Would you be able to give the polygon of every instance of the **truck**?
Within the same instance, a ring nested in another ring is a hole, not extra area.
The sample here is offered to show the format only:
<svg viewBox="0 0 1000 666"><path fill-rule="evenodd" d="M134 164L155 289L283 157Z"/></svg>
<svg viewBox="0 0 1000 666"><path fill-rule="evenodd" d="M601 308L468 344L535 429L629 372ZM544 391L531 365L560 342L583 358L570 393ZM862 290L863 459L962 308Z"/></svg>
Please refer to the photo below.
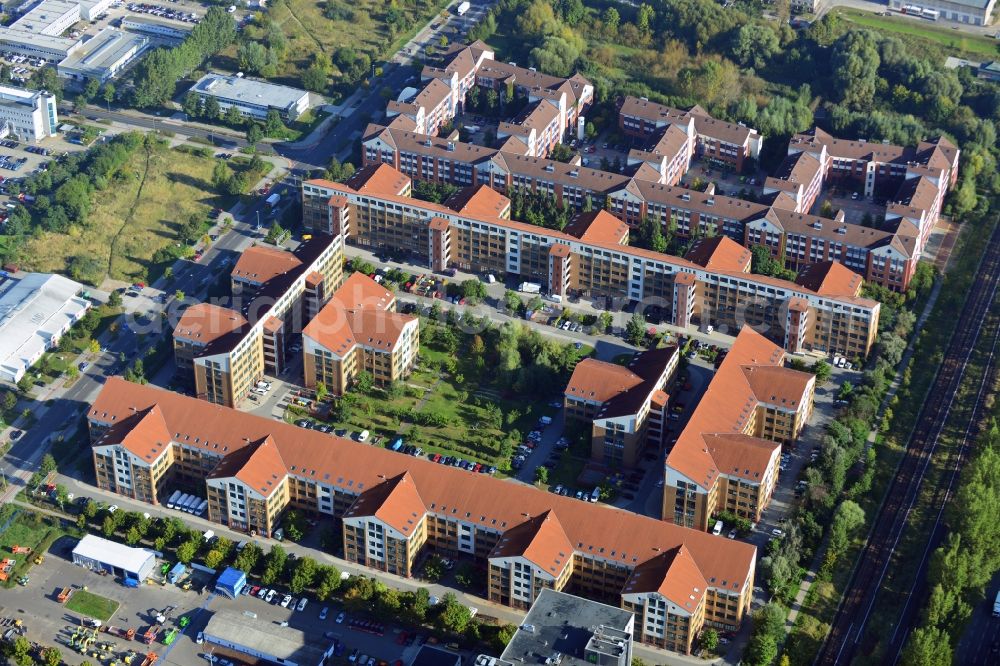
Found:
<svg viewBox="0 0 1000 666"><path fill-rule="evenodd" d="M268 207L272 209L277 205L280 200L280 193L272 193L266 198L265 202Z"/></svg>
<svg viewBox="0 0 1000 666"><path fill-rule="evenodd" d="M201 500L196 508L194 513L199 516L205 513L208 505L208 500Z"/></svg>
<svg viewBox="0 0 1000 666"><path fill-rule="evenodd" d="M179 490L175 490L170 496L168 500L167 499L167 504L168 508L173 509L176 507L176 503L178 499L183 495Z"/></svg>
<svg viewBox="0 0 1000 666"><path fill-rule="evenodd" d="M1000 591L998 591L994 602L993 609L992 613L993 617L1000 617Z"/></svg>
<svg viewBox="0 0 1000 666"><path fill-rule="evenodd" d="M162 627L159 624L150 626L147 630L143 635L143 641L147 644L152 644L156 639Z"/></svg>
<svg viewBox="0 0 1000 666"><path fill-rule="evenodd" d="M184 511L189 513L193 513L193 507L200 502L199 498L192 495L186 501L182 507Z"/></svg>
<svg viewBox="0 0 1000 666"><path fill-rule="evenodd" d="M186 566L182 563L178 563L169 571L167 578L170 584L175 584L183 577L187 570Z"/></svg>
<svg viewBox="0 0 1000 666"><path fill-rule="evenodd" d="M114 636L127 640L133 640L136 632L134 628L122 628L108 625L105 629L106 632Z"/></svg>
<svg viewBox="0 0 1000 666"><path fill-rule="evenodd" d="M57 596L57 601L60 603L65 603L68 599L71 594L72 590L68 587L63 587L59 592Z"/></svg>
<svg viewBox="0 0 1000 666"><path fill-rule="evenodd" d="M531 294L540 294L542 287L540 284L531 282L523 282L519 284L518 291Z"/></svg>
<svg viewBox="0 0 1000 666"><path fill-rule="evenodd" d="M457 16L463 16L470 8L470 2L464 1L457 6L456 11Z"/></svg>

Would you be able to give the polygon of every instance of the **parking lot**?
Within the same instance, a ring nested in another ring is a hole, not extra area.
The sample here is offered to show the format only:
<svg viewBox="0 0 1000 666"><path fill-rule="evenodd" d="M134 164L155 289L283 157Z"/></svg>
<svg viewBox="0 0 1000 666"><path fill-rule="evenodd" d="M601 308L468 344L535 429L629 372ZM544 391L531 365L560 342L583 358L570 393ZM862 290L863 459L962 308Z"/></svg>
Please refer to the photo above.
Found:
<svg viewBox="0 0 1000 666"><path fill-rule="evenodd" d="M158 663L182 666L204 663L204 655L212 652L237 664L243 663L236 656L197 641L213 612L224 610L241 613L258 626L282 624L305 631L307 635L340 642L338 663L361 663L360 656L389 663L410 658L424 641L432 638L419 632L405 633L399 626L379 623L369 616L347 613L341 605L297 597L282 606L286 596L285 590L273 592L270 602L245 593L234 600L212 593L214 578L200 573L188 592L175 585L155 583L133 589L124 587L109 576L101 576L70 562L74 539L65 538L52 547L43 564L33 567L28 585L5 590L0 601L0 617L21 618L29 640L59 647L65 663L76 666L86 661L107 663L111 655L121 659L130 649L141 656L151 651L159 655ZM84 655L67 645L85 620L69 610L55 598L64 586L87 591L121 603L118 609L106 624L125 630L134 629L137 637L132 641L101 630ZM162 625L158 638L148 646L142 638L149 626ZM177 628L177 637L167 646L163 642L168 630ZM181 629L181 617L189 617L189 624ZM100 643L114 645L110 650L100 650ZM159 623L156 616L165 611L165 622ZM93 650L100 652L97 659L91 654Z"/></svg>

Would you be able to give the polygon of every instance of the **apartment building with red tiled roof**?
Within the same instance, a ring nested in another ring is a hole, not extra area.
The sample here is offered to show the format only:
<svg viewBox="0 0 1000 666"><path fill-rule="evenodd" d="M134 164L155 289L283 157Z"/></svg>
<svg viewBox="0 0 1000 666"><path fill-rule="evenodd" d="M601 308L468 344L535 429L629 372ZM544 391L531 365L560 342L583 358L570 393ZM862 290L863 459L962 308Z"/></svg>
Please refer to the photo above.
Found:
<svg viewBox="0 0 1000 666"><path fill-rule="evenodd" d="M618 120L619 129L629 137L660 137L672 127L679 127L687 133L689 125L694 131L696 140L691 148L700 158L729 165L741 172L746 160L758 157L764 138L755 130L744 125L715 119L698 105L684 111L632 96L626 96L619 105Z"/></svg>
<svg viewBox="0 0 1000 666"><path fill-rule="evenodd" d="M579 74L566 78L552 76L510 63L496 62L494 51L484 43L478 41L468 45L454 44L445 52L442 63L437 66L425 66L421 73L421 89L406 89L401 99L389 102L387 106L390 127L433 136L444 125L464 109L466 96L474 85L525 97L528 104L517 117L500 123L497 130L497 139L517 142L516 152L534 157L543 157L572 130L583 112L593 102L594 86Z"/></svg>
<svg viewBox="0 0 1000 666"><path fill-rule="evenodd" d="M415 561L430 548L439 553L469 557L487 570L488 596L492 602L526 610L543 589L569 592L645 615L656 613L678 630L643 639L669 649L687 653L703 626L736 631L750 609L757 552L754 546L606 506L555 495L533 487L451 467L231 409L146 385L136 385L112 376L87 412L97 484L104 490L158 505L176 483L206 489L209 520L252 535L271 537L285 510L292 509L336 525L348 561L399 576L412 576ZM660 608L663 597L673 602L674 608Z"/></svg>
<svg viewBox="0 0 1000 666"><path fill-rule="evenodd" d="M668 397L666 389L676 371L680 355L677 346L673 346L636 353L626 366L590 358L578 362L564 392L565 419L582 422L591 428L591 459L613 468L634 467L647 450L659 451L663 445Z"/></svg>
<svg viewBox="0 0 1000 666"><path fill-rule="evenodd" d="M436 271L452 267L479 273L510 274L544 285L549 293L563 297L574 294L590 297L611 297L657 304L667 322L683 327L699 323L737 331L748 310L773 339L790 351L815 350L865 356L873 343L878 325L879 303L860 297L861 281L838 295L820 295L796 283L749 273L749 252L727 237L711 240L711 252L695 251L692 261L622 244L604 232L591 234L574 223L568 233L489 215L468 215L449 207L389 193L358 192L349 185L314 179L302 184L304 226L325 233L346 228L349 241L364 247L405 251L421 258ZM607 216L589 215L593 222L608 230ZM806 308L792 311L787 308L794 298ZM720 202L720 208L744 209L735 203Z"/></svg>
<svg viewBox="0 0 1000 666"><path fill-rule="evenodd" d="M415 317L398 313L395 309L396 302L393 293L362 273L352 273L331 296L330 300L306 326L302 333L304 384L314 390L321 382L335 395L343 395L361 371L370 373L376 386L387 386L408 376L416 363L419 346L419 320Z"/></svg>
<svg viewBox="0 0 1000 666"><path fill-rule="evenodd" d="M778 479L781 447L797 439L812 412L815 375L783 367L785 351L749 327L744 327L717 370L708 388L666 458L663 509L663 520L707 531L715 514L726 510L756 523L770 501Z"/></svg>
<svg viewBox="0 0 1000 666"><path fill-rule="evenodd" d="M266 371L279 375L285 367L287 340L292 329L298 329L315 314L342 280L344 240L340 234L329 235L318 232L291 252L277 248L254 246L244 251L231 272L232 290L232 308L198 303L185 310L173 333L175 362L180 369L190 369L195 393L199 398L227 406L234 406L246 399Z"/></svg>

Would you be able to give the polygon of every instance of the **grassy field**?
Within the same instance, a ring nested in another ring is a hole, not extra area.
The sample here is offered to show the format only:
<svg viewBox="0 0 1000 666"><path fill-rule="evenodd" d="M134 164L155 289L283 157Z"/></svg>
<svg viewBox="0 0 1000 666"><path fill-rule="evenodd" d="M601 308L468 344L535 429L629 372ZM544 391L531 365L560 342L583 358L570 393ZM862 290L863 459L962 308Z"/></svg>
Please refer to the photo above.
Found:
<svg viewBox="0 0 1000 666"><path fill-rule="evenodd" d="M378 0L357 0L353 2L334 0L330 3L323 0L285 0L271 6L268 15L281 26L287 40L287 54L274 81L292 85L300 85L299 74L308 67L317 51L331 56L339 47L349 47L360 53L367 53L374 63L394 52L420 28L446 5L448 0L434 0L398 3L398 8L407 18L408 29L392 34L384 18L389 4ZM235 65L235 47L226 50L214 64L232 70ZM331 19L324 16L324 9L329 3L339 7L338 18ZM254 35L252 26L247 34Z"/></svg>
<svg viewBox="0 0 1000 666"><path fill-rule="evenodd" d="M996 58L1000 52L1000 40L984 36L969 35L953 29L940 27L929 21L891 16L887 17L856 9L836 8L831 11L839 14L843 19L862 26L873 28L885 33L895 33L904 39L909 38L929 41L943 48L948 55L982 58Z"/></svg>
<svg viewBox="0 0 1000 666"><path fill-rule="evenodd" d="M106 622L114 615L120 605L117 601L103 597L85 590L75 590L66 604L67 610L78 613L87 617L96 619Z"/></svg>
<svg viewBox="0 0 1000 666"><path fill-rule="evenodd" d="M214 159L159 147L151 155L147 165L144 151L137 151L129 168L135 175L125 186L112 192L102 193L95 202L86 226L71 228L67 234L44 232L28 241L23 254L27 259L23 268L45 272L66 272L68 259L79 254L99 258L102 266L110 266L108 273L114 279L130 281L146 281L155 273L152 258L157 251L176 242L178 228L194 214L206 215L223 200L215 194L211 181ZM93 283L99 283L105 276L97 273L83 277Z"/></svg>

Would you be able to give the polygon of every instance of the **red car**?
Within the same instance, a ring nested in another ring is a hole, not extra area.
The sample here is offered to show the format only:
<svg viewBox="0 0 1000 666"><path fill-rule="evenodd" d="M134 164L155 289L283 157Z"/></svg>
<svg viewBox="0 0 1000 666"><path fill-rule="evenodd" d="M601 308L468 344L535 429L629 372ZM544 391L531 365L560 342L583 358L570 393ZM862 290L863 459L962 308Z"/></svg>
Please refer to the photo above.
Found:
<svg viewBox="0 0 1000 666"><path fill-rule="evenodd" d="M408 634L406 631L400 633L396 641L396 643L400 645L404 645L406 641Z"/></svg>

